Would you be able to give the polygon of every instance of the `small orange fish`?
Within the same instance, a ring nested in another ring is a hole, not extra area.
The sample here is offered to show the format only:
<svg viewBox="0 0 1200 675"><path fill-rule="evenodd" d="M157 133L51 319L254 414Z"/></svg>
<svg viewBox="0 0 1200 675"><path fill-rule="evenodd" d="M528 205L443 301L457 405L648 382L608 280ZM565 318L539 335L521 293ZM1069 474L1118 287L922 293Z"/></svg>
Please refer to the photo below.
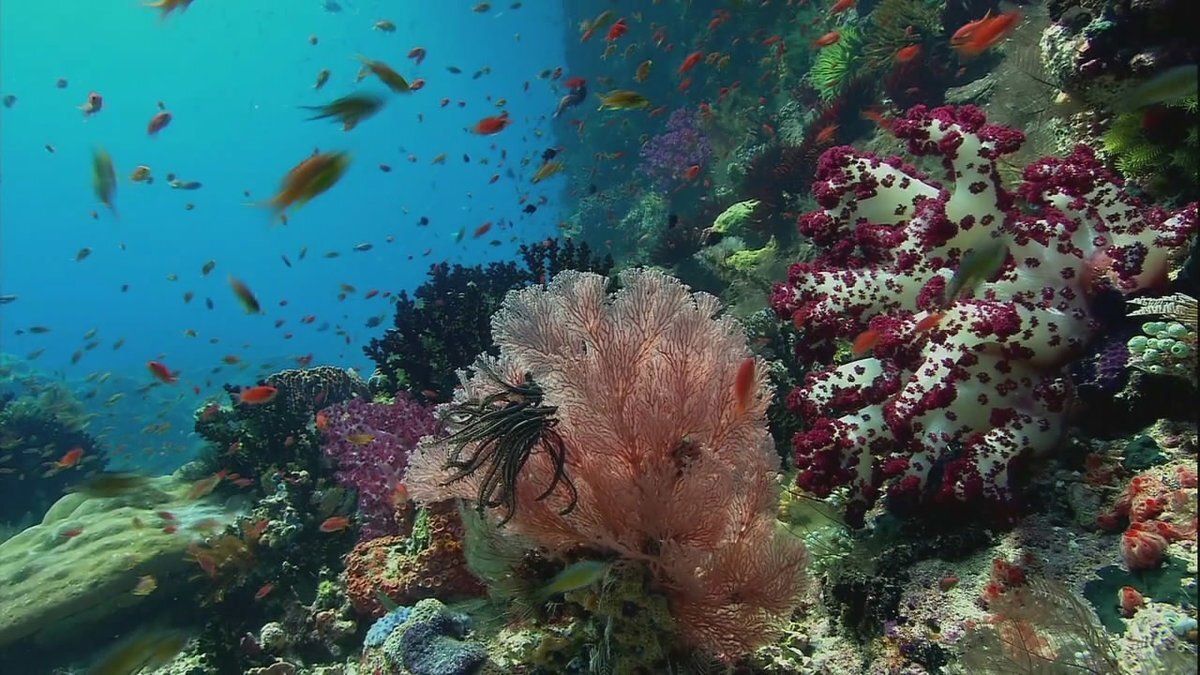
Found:
<svg viewBox="0 0 1200 675"><path fill-rule="evenodd" d="M81 447L75 447L66 453L55 463L55 467L62 469L74 467L82 457L84 453L84 449Z"/></svg>
<svg viewBox="0 0 1200 675"><path fill-rule="evenodd" d="M270 582L267 582L255 593L254 598L255 601L259 601L261 600L271 593L274 588L274 584Z"/></svg>
<svg viewBox="0 0 1200 675"><path fill-rule="evenodd" d="M858 335L853 342L851 346L851 353L855 356L861 356L875 347L881 337L881 333L877 330L868 328Z"/></svg>
<svg viewBox="0 0 1200 675"><path fill-rule="evenodd" d="M147 131L148 135L155 135L169 124L172 119L171 113L167 111L160 111L152 117L148 124Z"/></svg>
<svg viewBox="0 0 1200 675"><path fill-rule="evenodd" d="M274 399L278 392L277 388L267 385L261 385L241 390L239 394L239 402L244 404L257 405L265 404L270 402Z"/></svg>
<svg viewBox="0 0 1200 675"><path fill-rule="evenodd" d="M504 111L501 115L485 117L475 124L471 129L471 132L482 135L489 135L498 133L508 126L510 122L508 113Z"/></svg>
<svg viewBox="0 0 1200 675"><path fill-rule="evenodd" d="M677 71L677 75L682 75L696 66L702 59L704 55L704 51L695 51L687 56Z"/></svg>
<svg viewBox="0 0 1200 675"><path fill-rule="evenodd" d="M70 539L75 537L79 535L83 532L83 528L73 528L61 532L61 536L66 539Z"/></svg>
<svg viewBox="0 0 1200 675"><path fill-rule="evenodd" d="M473 234L473 238L477 239L483 236L491 229L492 225L491 221L488 221L477 227Z"/></svg>
<svg viewBox="0 0 1200 675"><path fill-rule="evenodd" d="M196 500L211 494L224 477L224 473L218 472L212 476L200 480L194 483L187 496L188 500Z"/></svg>
<svg viewBox="0 0 1200 675"><path fill-rule="evenodd" d="M694 180L700 175L702 168L698 163L689 167L686 171L684 175L684 179L689 182Z"/></svg>
<svg viewBox="0 0 1200 675"><path fill-rule="evenodd" d="M832 142L840 125L832 124L821 129L814 138L814 142L818 145L823 145Z"/></svg>
<svg viewBox="0 0 1200 675"><path fill-rule="evenodd" d="M818 48L821 48L835 44L840 40L840 34L838 31L834 30L823 35L814 41L813 45Z"/></svg>
<svg viewBox="0 0 1200 675"><path fill-rule="evenodd" d="M733 388L736 414L740 415L744 414L749 404L751 391L755 378L756 362L753 357L748 357L741 362L735 377Z"/></svg>
<svg viewBox="0 0 1200 675"><path fill-rule="evenodd" d="M936 312L928 315L917 322L914 328L915 332L919 333L927 331L937 326L944 317L944 313L940 312Z"/></svg>
<svg viewBox="0 0 1200 675"><path fill-rule="evenodd" d="M169 368L159 361L148 361L147 366L153 376L166 384L175 384L178 380L177 375L172 373Z"/></svg>
<svg viewBox="0 0 1200 675"><path fill-rule="evenodd" d="M350 522L348 518L344 516L331 516L320 524L319 531L326 533L332 533L339 532L350 527Z"/></svg>
<svg viewBox="0 0 1200 675"><path fill-rule="evenodd" d="M961 45L955 45L955 49L963 56L970 58L981 54L1000 42L1012 32L1022 19L1024 15L1017 11L1002 14L989 20L985 20L972 31Z"/></svg>
<svg viewBox="0 0 1200 675"><path fill-rule="evenodd" d="M855 6L857 0L837 0L830 10L828 16L834 16L846 11Z"/></svg>
<svg viewBox="0 0 1200 675"><path fill-rule="evenodd" d="M896 61L900 63L907 63L915 59L920 53L920 44L914 44L902 48L897 51L895 57Z"/></svg>

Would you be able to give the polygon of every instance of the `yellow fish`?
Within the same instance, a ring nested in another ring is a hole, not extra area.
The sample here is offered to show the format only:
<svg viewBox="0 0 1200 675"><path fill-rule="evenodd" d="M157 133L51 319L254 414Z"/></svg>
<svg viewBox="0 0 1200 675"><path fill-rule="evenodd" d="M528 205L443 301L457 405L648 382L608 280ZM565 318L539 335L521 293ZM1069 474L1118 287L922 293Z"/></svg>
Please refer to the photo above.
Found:
<svg viewBox="0 0 1200 675"><path fill-rule="evenodd" d="M535 592L535 597L540 604L557 594L586 587L591 585L606 575L614 564L609 561L581 560L569 566L556 575L548 584Z"/></svg>
<svg viewBox="0 0 1200 675"><path fill-rule="evenodd" d="M369 445L375 438L373 435L365 433L355 433L347 436L347 440L356 445Z"/></svg>
<svg viewBox="0 0 1200 675"><path fill-rule="evenodd" d="M559 161L551 161L542 165L532 177L531 182L537 183L563 170L563 163Z"/></svg>
<svg viewBox="0 0 1200 675"><path fill-rule="evenodd" d="M150 575L146 575L139 578L139 580L132 592L134 595L141 596L147 596L156 590L158 585L154 576Z"/></svg>
<svg viewBox="0 0 1200 675"><path fill-rule="evenodd" d="M600 96L601 104L597 110L629 110L649 107L650 103L647 98L636 92L629 90L614 90Z"/></svg>

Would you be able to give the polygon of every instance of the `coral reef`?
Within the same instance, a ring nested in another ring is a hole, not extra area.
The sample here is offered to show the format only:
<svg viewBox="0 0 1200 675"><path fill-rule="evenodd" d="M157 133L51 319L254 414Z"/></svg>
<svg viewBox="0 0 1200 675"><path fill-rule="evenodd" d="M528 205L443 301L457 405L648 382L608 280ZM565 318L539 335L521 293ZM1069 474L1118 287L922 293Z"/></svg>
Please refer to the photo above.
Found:
<svg viewBox="0 0 1200 675"><path fill-rule="evenodd" d="M574 272L558 275L548 287L511 292L492 322L500 357L481 356L448 407L450 437L440 441L425 439L411 458L405 480L414 499L431 503L455 496L475 502L476 508L552 556L568 562L586 556L615 556L626 563L646 566L668 600L680 643L727 659L746 653L770 638L777 620L795 609L806 555L798 540L775 532L778 460L762 417L771 398L760 363L749 361L743 333L729 317L721 317L715 297L690 291L678 281L654 271L637 269L620 274L620 291L608 297L604 276ZM465 430L463 418L495 410L497 427L513 424L514 432L489 432L458 447L455 435ZM750 363L744 393L734 394L734 379ZM455 471L465 463L485 470Z"/></svg>
<svg viewBox="0 0 1200 675"><path fill-rule="evenodd" d="M463 550L463 530L462 523L452 502L429 505L424 523L418 522L410 537L386 536L358 543L347 557L345 569L346 591L355 609L366 616L381 617L386 611L379 599L381 595L400 605L411 605L420 600L436 597L446 601L482 595L483 587L467 568Z"/></svg>
<svg viewBox="0 0 1200 675"><path fill-rule="evenodd" d="M249 405L239 403L240 386L224 385L232 402L230 407L209 403L196 412L195 431L212 444L207 462L212 469L221 468L233 480L257 481L279 469L308 472L314 475L321 469L319 438L313 425L316 412L336 403L370 396L365 381L352 371L327 366L299 370L287 370L267 376L260 384L276 388L277 392L273 399L263 404Z"/></svg>
<svg viewBox="0 0 1200 675"><path fill-rule="evenodd" d="M73 485L80 483L104 468L107 462L107 452L85 428L82 408L62 385L50 384L40 391L19 396L9 391L0 391L0 522L12 525L28 524L43 513ZM63 462L75 449L82 453L72 461Z"/></svg>
<svg viewBox="0 0 1200 675"><path fill-rule="evenodd" d="M521 245L520 253L525 267L509 262L470 267L444 263L432 265L428 273L429 279L418 287L411 298L404 290L397 296L394 326L364 347L364 354L374 362L389 394L408 389L422 401L442 400L454 388L456 369L466 367L477 354L491 349L489 318L509 290L543 282L566 269L588 270L605 274L612 268L612 258L594 257L588 244L548 239L542 242Z"/></svg>
<svg viewBox="0 0 1200 675"><path fill-rule="evenodd" d="M681 108L672 112L662 133L650 137L639 151L641 162L639 169L660 190L671 190L697 179L697 176L687 176L690 167L707 168L715 156L706 134L701 127L701 117L699 111Z"/></svg>
<svg viewBox="0 0 1200 675"><path fill-rule="evenodd" d="M189 496L192 484L170 476L150 480L140 487L114 497L93 497L77 492L62 497L47 512L41 522L0 544L0 574L6 581L0 588L0 646L10 646L25 639L62 641L76 631L93 631L95 624L144 611L144 605L185 590L193 582L185 571L194 565L185 558L185 553L214 530L233 522L237 514L210 500L196 501ZM141 577L154 577L157 587L148 594L134 593Z"/></svg>
<svg viewBox="0 0 1200 675"><path fill-rule="evenodd" d="M360 537L365 540L399 533L396 517L398 502L406 501L400 480L410 452L422 436L435 433L439 427L431 411L408 394L400 393L391 403L378 403L357 399L334 406L326 410L318 421L324 437L322 452L336 463L335 479L341 486L357 491L360 520Z"/></svg>
<svg viewBox="0 0 1200 675"><path fill-rule="evenodd" d="M470 618L464 614L453 613L442 603L435 599L427 599L416 603L412 608L397 608L397 617L403 615L404 619L384 628L389 628L381 641L373 645L368 645L362 657L362 672L404 672L413 675L470 675L478 672L479 667L488 660L488 654L482 645L466 639L470 626Z"/></svg>
<svg viewBox="0 0 1200 675"><path fill-rule="evenodd" d="M788 404L811 424L795 441L799 485L822 496L843 485L850 487L848 518L857 524L879 497L886 496L888 506L906 512L929 502L986 505L986 514L1003 518L1013 507L1010 481L1029 457L1052 449L1059 440L1069 395L1060 367L1079 353L1094 331L1088 300L1105 288L1130 293L1165 281L1169 257L1184 247L1196 226L1196 204L1173 213L1143 205L1081 145L1065 159L1046 158L1027 167L1016 196L1001 187L997 160L1019 148L1023 137L1015 130L989 125L981 112L973 107L928 109L919 105L891 126L913 155L939 157L948 184L939 184L894 156L884 160L840 146L822 156L814 192L823 210L800 217L800 231L828 250L815 261L795 264L771 299L777 314L804 331L800 358L831 359L840 340L849 340L865 328L876 355L808 375L805 385L791 394ZM998 238L1008 250L996 280L982 280L961 297L942 298L965 254Z"/></svg>

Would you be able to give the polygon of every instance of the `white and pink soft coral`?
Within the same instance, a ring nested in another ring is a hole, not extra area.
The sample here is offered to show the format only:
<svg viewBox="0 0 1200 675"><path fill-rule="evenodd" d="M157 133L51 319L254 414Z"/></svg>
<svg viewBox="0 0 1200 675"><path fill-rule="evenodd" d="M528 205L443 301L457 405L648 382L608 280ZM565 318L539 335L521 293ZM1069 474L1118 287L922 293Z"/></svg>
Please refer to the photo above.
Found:
<svg viewBox="0 0 1200 675"><path fill-rule="evenodd" d="M1121 180L1103 168L1089 149L1081 145L1065 158L1044 158L1026 168L1016 193L1004 190L996 161L1022 146L1022 133L987 123L982 111L972 107L928 109L919 105L892 126L914 156L940 156L945 180L937 183L897 157L882 159L842 145L822 156L813 190L822 210L800 217L799 229L826 250L814 260L795 264L772 295L772 307L804 332L800 358L828 359L839 340L850 340L867 326L874 334L874 356L811 374L788 401L809 423L795 441L799 485L821 496L848 485L851 518L860 517L884 491L896 507L946 503L1009 504L1011 474L1024 458L1051 450L1059 440L1071 391L1062 366L1078 356L1096 328L1088 302L1103 287L1132 293L1165 280L1169 257L1186 243L1198 224L1196 204L1175 212L1146 206L1123 190ZM944 304L944 290L966 252L996 237L1007 240L1010 254L995 278Z"/></svg>

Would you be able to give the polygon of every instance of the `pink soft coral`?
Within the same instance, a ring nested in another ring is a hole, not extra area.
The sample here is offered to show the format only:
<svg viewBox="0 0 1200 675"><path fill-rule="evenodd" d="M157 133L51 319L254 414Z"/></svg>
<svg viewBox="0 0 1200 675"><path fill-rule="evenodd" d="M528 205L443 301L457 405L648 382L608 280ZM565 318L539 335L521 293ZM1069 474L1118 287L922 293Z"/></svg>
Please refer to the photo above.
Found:
<svg viewBox="0 0 1200 675"><path fill-rule="evenodd" d="M527 374L543 391L543 405L553 407L566 451L566 471L578 495L572 509L572 492L561 487L539 500L553 480L554 462L548 452L533 452L517 479L515 515L506 527L563 558L582 549L605 551L648 566L669 601L683 643L725 658L745 653L769 640L773 625L797 605L806 553L797 539L777 536L774 515L778 494L778 461L763 417L771 395L762 389L766 376L758 366L750 399L740 411L732 389L739 364L749 356L743 333L732 319L718 315L718 301L707 293L692 293L676 280L653 271L635 270L621 274L621 289L613 298L605 294L606 278L588 273L562 272L550 285L511 292L492 322L500 359L482 357L483 364L510 382L522 382ZM412 456L405 482L417 501L434 502L452 497L475 500L481 479L477 474L443 486L449 474L442 469L454 447L446 442L426 438ZM500 390L478 367L455 394L455 402L478 401Z"/></svg>

